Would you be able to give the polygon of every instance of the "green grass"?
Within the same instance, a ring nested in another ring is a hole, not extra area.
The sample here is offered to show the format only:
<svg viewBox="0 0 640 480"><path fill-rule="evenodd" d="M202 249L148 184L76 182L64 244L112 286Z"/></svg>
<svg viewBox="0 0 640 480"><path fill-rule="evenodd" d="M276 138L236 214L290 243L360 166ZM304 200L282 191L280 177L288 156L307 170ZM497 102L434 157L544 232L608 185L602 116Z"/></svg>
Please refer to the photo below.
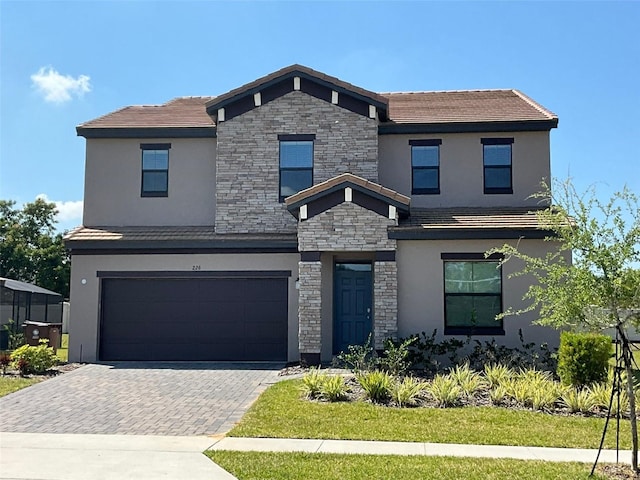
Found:
<svg viewBox="0 0 640 480"><path fill-rule="evenodd" d="M276 453L256 452L207 451L206 455L240 480L306 480L323 479L360 480L380 479L411 480L419 479L426 480L513 480L574 480L590 478L596 480L606 478L601 476L588 477L591 465L576 463L556 463L552 462L499 459L374 455L358 455L280 452Z"/></svg>
<svg viewBox="0 0 640 480"><path fill-rule="evenodd" d="M59 361L63 362L67 362L68 360L68 340L69 335L67 334L62 334L61 345L61 347L57 349L57 350L56 354Z"/></svg>
<svg viewBox="0 0 640 480"><path fill-rule="evenodd" d="M435 408L390 408L363 402L322 403L303 400L300 394L301 380L290 380L277 383L264 392L235 428L230 432L229 436L291 438L345 439L473 444L589 448L598 448L605 419L575 417L551 415L539 412L513 410L489 407L474 407L439 409ZM621 448L630 448L629 421L621 423ZM613 424L608 430L606 442L608 448L615 448L615 429Z"/></svg>
<svg viewBox="0 0 640 480"><path fill-rule="evenodd" d="M36 378L32 378L10 377L0 376L0 397L4 396L39 382L41 380Z"/></svg>

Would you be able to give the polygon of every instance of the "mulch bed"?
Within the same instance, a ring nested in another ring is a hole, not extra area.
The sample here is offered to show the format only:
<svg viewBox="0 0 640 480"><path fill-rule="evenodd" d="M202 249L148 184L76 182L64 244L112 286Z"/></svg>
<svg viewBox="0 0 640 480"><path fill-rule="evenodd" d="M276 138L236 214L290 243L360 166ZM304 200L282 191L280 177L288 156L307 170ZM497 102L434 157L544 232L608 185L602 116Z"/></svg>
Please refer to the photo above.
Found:
<svg viewBox="0 0 640 480"><path fill-rule="evenodd" d="M53 367L43 374L37 375L33 374L24 376L23 378L34 378L44 380L57 376L64 373L70 372L84 365L83 363L62 363ZM4 376L7 377L21 377L20 373L16 370L8 368Z"/></svg>

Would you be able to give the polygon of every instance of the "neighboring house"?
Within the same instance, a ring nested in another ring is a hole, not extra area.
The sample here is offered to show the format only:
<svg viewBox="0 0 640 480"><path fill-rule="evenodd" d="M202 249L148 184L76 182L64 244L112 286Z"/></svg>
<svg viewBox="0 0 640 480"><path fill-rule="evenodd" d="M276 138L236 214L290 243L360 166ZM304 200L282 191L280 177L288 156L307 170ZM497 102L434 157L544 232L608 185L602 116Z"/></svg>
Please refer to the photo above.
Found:
<svg viewBox="0 0 640 480"><path fill-rule="evenodd" d="M527 254L543 254L554 246L544 241L534 210L542 206L530 197L550 175L550 130L558 125L558 117L517 90L380 93L371 92L300 65L292 65L217 97L180 97L162 105L127 107L81 125L76 130L87 142L83 225L70 232L65 241L72 254L70 360L302 360L311 363L327 360L350 344L363 343L370 333L377 348L387 339L437 329L440 336L475 334L480 340L495 337L507 344L518 344L518 329L523 328L527 341L554 341L552 331L531 325L532 315L497 322L494 316L508 306L520 307L529 279L508 277L519 265L507 264L500 270L496 258L484 259L484 251L507 242L517 243Z"/></svg>

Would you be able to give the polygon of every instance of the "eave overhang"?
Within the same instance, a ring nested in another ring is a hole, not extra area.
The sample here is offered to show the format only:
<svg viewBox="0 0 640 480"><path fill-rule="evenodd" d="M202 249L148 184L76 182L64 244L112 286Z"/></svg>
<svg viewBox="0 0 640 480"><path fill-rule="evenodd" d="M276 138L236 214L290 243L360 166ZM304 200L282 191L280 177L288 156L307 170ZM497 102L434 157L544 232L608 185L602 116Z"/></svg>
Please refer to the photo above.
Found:
<svg viewBox="0 0 640 480"><path fill-rule="evenodd" d="M549 120L498 121L462 122L440 123L397 123L389 122L378 126L378 133L381 135L396 134L412 134L457 133L501 132L545 131L548 131L558 126L558 119L551 119Z"/></svg>
<svg viewBox="0 0 640 480"><path fill-rule="evenodd" d="M216 126L200 127L86 127L78 126L76 129L77 135L88 139L91 138L215 138L217 134Z"/></svg>

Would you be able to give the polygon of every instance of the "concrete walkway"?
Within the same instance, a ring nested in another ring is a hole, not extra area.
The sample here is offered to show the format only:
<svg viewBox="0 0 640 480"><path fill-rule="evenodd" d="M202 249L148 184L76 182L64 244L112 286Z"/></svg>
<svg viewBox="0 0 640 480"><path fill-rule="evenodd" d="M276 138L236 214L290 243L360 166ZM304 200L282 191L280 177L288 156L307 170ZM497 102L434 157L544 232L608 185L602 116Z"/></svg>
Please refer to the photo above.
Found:
<svg viewBox="0 0 640 480"><path fill-rule="evenodd" d="M0 436L0 479L7 480L184 480L235 480L233 476L203 455L204 450L222 450L276 452L303 452L359 454L425 455L440 456L526 459L559 462L566 461L592 463L596 456L596 450L528 447L439 444L411 442L394 442L288 439L242 438L207 436L181 437L175 436L95 435L2 432ZM616 463L616 451L602 451L600 462L605 463ZM630 451L620 451L620 463L630 463Z"/></svg>
<svg viewBox="0 0 640 480"><path fill-rule="evenodd" d="M596 449L583 449L505 446L448 444L441 444L414 442L395 442L335 440L286 439L225 437L218 440L208 449L219 450L277 452L291 452L361 454L417 455L462 457L507 458L529 460L540 460L556 462L575 462L594 463L597 453ZM605 450L601 453L599 463L616 463L616 450ZM621 451L619 453L619 463L631 463L631 451Z"/></svg>
<svg viewBox="0 0 640 480"><path fill-rule="evenodd" d="M39 433L1 433L0 434L0 480L145 480L231 480L236 479L201 453L217 440L203 435L198 437L113 435L47 434Z"/></svg>

